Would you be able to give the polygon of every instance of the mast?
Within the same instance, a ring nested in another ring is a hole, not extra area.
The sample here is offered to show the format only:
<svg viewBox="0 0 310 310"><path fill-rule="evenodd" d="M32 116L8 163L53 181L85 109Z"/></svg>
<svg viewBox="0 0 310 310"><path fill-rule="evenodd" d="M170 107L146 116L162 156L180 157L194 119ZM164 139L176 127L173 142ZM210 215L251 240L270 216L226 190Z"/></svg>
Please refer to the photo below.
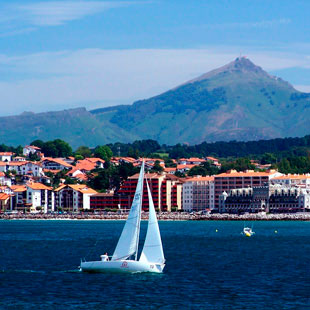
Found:
<svg viewBox="0 0 310 310"><path fill-rule="evenodd" d="M135 193L129 214L120 237L116 246L112 259L114 261L116 260L127 259L131 256L137 257L139 239L139 235L141 216L141 209L143 192L144 170L144 161L142 161L142 164Z"/></svg>
<svg viewBox="0 0 310 310"><path fill-rule="evenodd" d="M142 190L140 200L139 210L139 214L137 234L136 246L135 261L137 261L138 252L139 240L140 233L141 217L141 212L143 200L143 196L144 178L144 159L142 159L142 163L141 168L143 177L142 182Z"/></svg>

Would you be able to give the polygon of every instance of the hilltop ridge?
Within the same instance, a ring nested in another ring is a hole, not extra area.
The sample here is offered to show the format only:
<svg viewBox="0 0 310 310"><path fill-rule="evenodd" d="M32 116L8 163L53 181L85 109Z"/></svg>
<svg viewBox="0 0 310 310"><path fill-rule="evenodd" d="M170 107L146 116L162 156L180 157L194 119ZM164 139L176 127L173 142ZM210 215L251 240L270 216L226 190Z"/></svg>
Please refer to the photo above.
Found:
<svg viewBox="0 0 310 310"><path fill-rule="evenodd" d="M75 147L83 144L91 146L115 142L129 142L139 139L153 139L166 144L185 143L194 144L206 141L226 141L235 140L244 141L294 136L303 136L309 133L308 120L310 116L310 94L297 91L292 85L278 77L271 75L245 57L239 57L231 62L219 68L215 69L163 93L147 99L137 101L130 105L122 105L109 107L88 111L84 108L71 109L62 111L39 113L26 112L18 116L0 117L1 126L0 133L1 142L14 145L38 139L47 140L57 138L61 138L69 142Z"/></svg>

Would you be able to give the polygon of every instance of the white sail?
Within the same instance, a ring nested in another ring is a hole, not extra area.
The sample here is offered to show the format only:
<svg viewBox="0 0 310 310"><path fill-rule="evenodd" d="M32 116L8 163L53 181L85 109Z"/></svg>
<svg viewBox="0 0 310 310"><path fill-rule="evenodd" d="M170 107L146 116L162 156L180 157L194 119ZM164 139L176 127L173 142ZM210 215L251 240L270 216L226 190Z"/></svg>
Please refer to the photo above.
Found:
<svg viewBox="0 0 310 310"><path fill-rule="evenodd" d="M140 224L141 218L141 209L143 192L144 170L144 160L142 164L136 189L132 205L126 222L119 240L112 257L112 261L123 259L127 259L129 257L133 255L137 255L139 239Z"/></svg>
<svg viewBox="0 0 310 310"><path fill-rule="evenodd" d="M162 244L158 223L156 214L153 201L148 182L146 182L147 186L149 202L149 218L147 232L145 241L143 249L140 257L140 261L145 262L160 263L164 263L165 261Z"/></svg>

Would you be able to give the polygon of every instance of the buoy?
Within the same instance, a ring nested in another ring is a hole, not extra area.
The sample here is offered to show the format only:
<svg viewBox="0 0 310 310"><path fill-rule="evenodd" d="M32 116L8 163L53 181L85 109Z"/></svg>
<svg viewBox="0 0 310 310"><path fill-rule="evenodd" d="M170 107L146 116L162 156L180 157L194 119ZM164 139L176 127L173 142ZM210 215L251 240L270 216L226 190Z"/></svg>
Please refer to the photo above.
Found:
<svg viewBox="0 0 310 310"><path fill-rule="evenodd" d="M216 232L218 232L218 229L216 229Z"/></svg>
<svg viewBox="0 0 310 310"><path fill-rule="evenodd" d="M277 230L274 231L276 235L278 232Z"/></svg>

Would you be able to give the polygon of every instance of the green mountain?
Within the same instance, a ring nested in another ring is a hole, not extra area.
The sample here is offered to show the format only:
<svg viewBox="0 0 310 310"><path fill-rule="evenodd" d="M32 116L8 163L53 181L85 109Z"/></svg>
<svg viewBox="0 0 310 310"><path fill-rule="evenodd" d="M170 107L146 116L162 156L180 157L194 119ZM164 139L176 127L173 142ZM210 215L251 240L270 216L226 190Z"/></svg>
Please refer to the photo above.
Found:
<svg viewBox="0 0 310 310"><path fill-rule="evenodd" d="M60 138L70 143L73 148L83 145L92 146L109 143L117 141L124 142L135 140L139 137L129 133L106 120L103 113L97 116L83 108L77 108L62 111L41 113L37 113L25 112L18 116L0 117L0 142L9 145L25 145L36 139L40 139L44 141L52 140L56 138Z"/></svg>
<svg viewBox="0 0 310 310"><path fill-rule="evenodd" d="M18 116L0 117L0 143L13 145L30 143L34 139L49 140L60 138L68 142L74 147L85 145L93 146L115 142L129 142L139 139L152 139L171 145L178 143L184 143L195 144L204 141L221 141L240 140L244 141L294 136L303 136L309 133L308 121L310 117L310 94L297 91L288 83L277 77L272 76L246 58L238 58L232 62L157 96L144 100L137 101L132 105L111 107L88 111L84 108L74 109L56 112L38 113L24 113Z"/></svg>
<svg viewBox="0 0 310 310"><path fill-rule="evenodd" d="M121 109L111 117L111 122L130 132L140 133L145 137L154 139L167 144L171 144L179 142L197 143L205 141L253 140L292 136L301 136L309 133L308 121L310 114L310 94L302 93L296 90L288 83L279 78L272 76L246 58L237 58L236 60L218 69L212 71L158 96L149 99L136 102L131 106Z"/></svg>

